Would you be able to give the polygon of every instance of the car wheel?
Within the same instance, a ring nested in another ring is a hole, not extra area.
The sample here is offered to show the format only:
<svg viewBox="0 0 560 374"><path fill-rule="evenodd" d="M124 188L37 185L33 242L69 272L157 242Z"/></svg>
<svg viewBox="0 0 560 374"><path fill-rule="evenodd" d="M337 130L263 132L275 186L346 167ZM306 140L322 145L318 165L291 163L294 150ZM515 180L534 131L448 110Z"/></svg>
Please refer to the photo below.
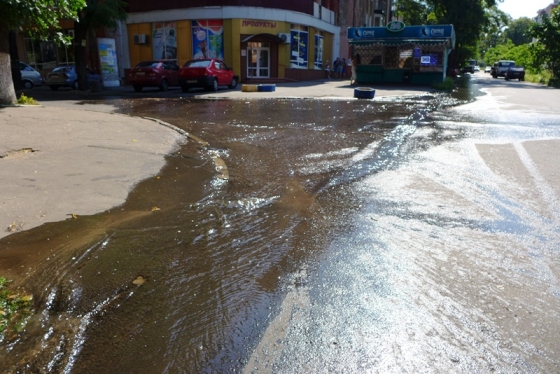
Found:
<svg viewBox="0 0 560 374"><path fill-rule="evenodd" d="M210 90L214 92L216 92L218 89L218 83L217 79L214 79L211 86L210 85Z"/></svg>
<svg viewBox="0 0 560 374"><path fill-rule="evenodd" d="M508 81L510 80L508 76L505 76L505 80Z"/></svg>
<svg viewBox="0 0 560 374"><path fill-rule="evenodd" d="M182 92L183 92L185 93L189 91L189 87L187 85L183 85L181 86Z"/></svg>
<svg viewBox="0 0 560 374"><path fill-rule="evenodd" d="M32 82L28 80L24 80L23 83L23 85L25 89L30 89L34 87L32 86L34 86Z"/></svg>
<svg viewBox="0 0 560 374"><path fill-rule="evenodd" d="M59 86L48 86L52 89L50 90L57 91L59 88Z"/></svg>
<svg viewBox="0 0 560 374"><path fill-rule="evenodd" d="M141 92L143 88L143 86L137 85L133 85L134 90L137 92Z"/></svg>
<svg viewBox="0 0 560 374"><path fill-rule="evenodd" d="M233 77L231 83L228 87L231 89L235 89L237 86L237 81L235 77Z"/></svg>
<svg viewBox="0 0 560 374"><path fill-rule="evenodd" d="M169 87L169 83L168 83L167 79L163 79L160 84L159 87L160 91L167 91L168 87Z"/></svg>

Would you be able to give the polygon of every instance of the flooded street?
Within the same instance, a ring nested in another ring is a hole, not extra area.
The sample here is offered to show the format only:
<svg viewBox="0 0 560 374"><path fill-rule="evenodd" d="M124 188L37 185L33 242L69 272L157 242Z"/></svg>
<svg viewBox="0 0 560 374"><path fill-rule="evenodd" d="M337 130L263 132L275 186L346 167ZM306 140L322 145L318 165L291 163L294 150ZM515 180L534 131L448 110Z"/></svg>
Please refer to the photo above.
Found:
<svg viewBox="0 0 560 374"><path fill-rule="evenodd" d="M560 262L560 174L556 161L560 152L560 113L507 107L502 96L489 93L486 81L474 79L467 90L369 101L280 99L248 100L173 98L120 99L111 102L119 113L160 119L208 142L207 146L190 140L169 156L161 173L138 184L125 204L98 215L45 225L0 239L0 252L40 247L51 255L38 261L22 284L33 293L38 307L24 334L0 344L0 372L80 373L85 372L161 373L242 372L246 373L395 372L465 373L558 372L560 368ZM227 169L228 181L216 176L222 159Z"/></svg>

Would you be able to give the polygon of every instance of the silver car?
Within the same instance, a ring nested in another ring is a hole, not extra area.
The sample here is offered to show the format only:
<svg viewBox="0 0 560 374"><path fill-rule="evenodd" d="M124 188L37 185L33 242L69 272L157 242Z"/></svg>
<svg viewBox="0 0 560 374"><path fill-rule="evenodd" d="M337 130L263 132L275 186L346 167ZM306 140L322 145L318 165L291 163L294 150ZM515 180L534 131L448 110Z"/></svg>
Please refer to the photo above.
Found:
<svg viewBox="0 0 560 374"><path fill-rule="evenodd" d="M74 89L78 89L78 78L75 66L60 66L55 68L52 72L48 74L46 79L45 84L49 86L52 90L56 91L60 87L69 87ZM88 77L88 83L97 82L101 82L101 76L92 72L89 69L87 73Z"/></svg>
<svg viewBox="0 0 560 374"><path fill-rule="evenodd" d="M22 62L16 62L19 66L21 74L22 82L25 89L30 89L36 86L40 86L45 82L41 74L30 66Z"/></svg>

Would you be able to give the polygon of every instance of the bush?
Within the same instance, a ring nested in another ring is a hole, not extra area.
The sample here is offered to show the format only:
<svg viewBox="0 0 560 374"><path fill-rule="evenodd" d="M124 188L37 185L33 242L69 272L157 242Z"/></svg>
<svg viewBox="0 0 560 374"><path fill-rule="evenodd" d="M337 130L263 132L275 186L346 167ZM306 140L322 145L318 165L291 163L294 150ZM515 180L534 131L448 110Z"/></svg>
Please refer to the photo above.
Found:
<svg viewBox="0 0 560 374"><path fill-rule="evenodd" d="M455 87L455 83L453 79L447 76L443 82L433 82L432 84L432 88L439 90L451 90Z"/></svg>
<svg viewBox="0 0 560 374"><path fill-rule="evenodd" d="M18 97L18 104L23 105L39 105L39 104L35 99L26 96L22 93L20 97L19 99Z"/></svg>

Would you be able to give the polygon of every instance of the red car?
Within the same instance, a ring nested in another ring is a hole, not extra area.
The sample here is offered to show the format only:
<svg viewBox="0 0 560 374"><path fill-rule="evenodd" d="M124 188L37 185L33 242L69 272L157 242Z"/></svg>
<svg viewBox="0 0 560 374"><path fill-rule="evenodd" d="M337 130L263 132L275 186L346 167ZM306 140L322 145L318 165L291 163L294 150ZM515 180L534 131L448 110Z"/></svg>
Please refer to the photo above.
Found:
<svg viewBox="0 0 560 374"><path fill-rule="evenodd" d="M169 86L178 86L178 80L179 66L173 62L167 61L145 61L140 63L130 70L128 78L130 84L132 84L135 91L140 92L145 86L158 87L162 91L166 91Z"/></svg>
<svg viewBox="0 0 560 374"><path fill-rule="evenodd" d="M219 86L227 86L232 89L236 88L239 77L221 60L217 59L198 59L187 61L179 71L179 83L183 92L187 92L190 88L201 87L209 91L217 91Z"/></svg>

